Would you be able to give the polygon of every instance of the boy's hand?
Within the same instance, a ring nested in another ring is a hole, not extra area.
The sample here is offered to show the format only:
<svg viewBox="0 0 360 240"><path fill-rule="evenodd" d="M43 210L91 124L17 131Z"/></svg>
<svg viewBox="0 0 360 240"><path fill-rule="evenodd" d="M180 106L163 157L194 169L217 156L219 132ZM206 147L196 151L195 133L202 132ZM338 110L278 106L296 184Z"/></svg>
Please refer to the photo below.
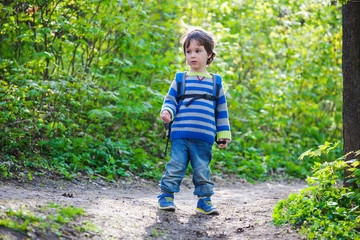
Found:
<svg viewBox="0 0 360 240"><path fill-rule="evenodd" d="M163 122L170 123L171 121L171 113L169 111L165 110L161 113L161 118Z"/></svg>
<svg viewBox="0 0 360 240"><path fill-rule="evenodd" d="M219 148L223 148L227 147L230 140L231 139L220 139L220 141L224 141L227 143L223 144L221 144L220 143Z"/></svg>

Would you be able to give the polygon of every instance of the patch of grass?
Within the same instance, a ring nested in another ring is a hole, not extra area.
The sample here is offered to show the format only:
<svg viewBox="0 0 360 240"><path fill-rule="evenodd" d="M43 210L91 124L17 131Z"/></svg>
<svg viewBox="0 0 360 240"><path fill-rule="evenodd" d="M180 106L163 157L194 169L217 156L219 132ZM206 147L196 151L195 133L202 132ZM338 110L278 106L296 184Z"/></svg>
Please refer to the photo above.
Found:
<svg viewBox="0 0 360 240"><path fill-rule="evenodd" d="M57 204L50 203L43 206L37 206L34 211L30 211L25 206L17 209L7 208L4 212L0 213L0 226L19 232L27 237L33 238L34 236L47 238L51 238L52 236L65 237L78 237L84 235L89 237L99 230L90 222L86 221L78 222L79 217L86 216L84 209L71 206L64 206Z"/></svg>

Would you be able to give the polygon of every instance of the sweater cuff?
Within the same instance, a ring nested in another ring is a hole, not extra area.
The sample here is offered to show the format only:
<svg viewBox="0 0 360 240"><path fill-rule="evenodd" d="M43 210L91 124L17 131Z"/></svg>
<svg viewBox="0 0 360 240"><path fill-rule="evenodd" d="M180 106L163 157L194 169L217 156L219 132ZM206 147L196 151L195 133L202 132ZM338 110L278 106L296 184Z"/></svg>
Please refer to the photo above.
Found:
<svg viewBox="0 0 360 240"><path fill-rule="evenodd" d="M221 132L217 132L217 140L223 139L227 139L231 140L231 132L229 131L219 131Z"/></svg>
<svg viewBox="0 0 360 240"><path fill-rule="evenodd" d="M175 116L174 112L171 108L165 107L161 110L161 113L160 114L165 110L169 111L171 115L171 120L174 120L174 116Z"/></svg>

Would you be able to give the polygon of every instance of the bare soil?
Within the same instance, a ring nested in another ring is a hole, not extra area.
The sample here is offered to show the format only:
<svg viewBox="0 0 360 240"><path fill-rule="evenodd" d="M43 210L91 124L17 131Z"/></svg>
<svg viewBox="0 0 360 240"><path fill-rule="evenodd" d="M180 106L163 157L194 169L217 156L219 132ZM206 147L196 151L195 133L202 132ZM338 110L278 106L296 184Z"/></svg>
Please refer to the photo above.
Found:
<svg viewBox="0 0 360 240"><path fill-rule="evenodd" d="M157 197L159 190L157 183L140 179L136 180L126 180L115 183L107 183L101 179L76 181L52 180L45 178L37 178L29 183L22 183L11 181L2 181L0 185L0 213L9 207L16 208L24 206L28 209L33 209L37 206L52 203L72 206L85 209L88 215L83 217L77 221L90 220L99 230L89 234L75 235L75 237L62 236L62 239L195 239L305 239L289 226L276 227L272 223L272 212L275 205L280 199L285 199L289 194L297 192L305 187L305 182L267 182L255 184L251 184L241 179L232 178L215 180L215 194L212 198L213 202L220 211L220 216L207 216L197 214L195 210L197 199L193 194L193 188L190 178L185 178L180 192L175 195L175 203L178 209L174 212L169 212L158 210L157 205ZM0 227L0 239L28 239L25 235ZM50 234L45 238L53 240L54 234ZM31 239L39 239L34 235Z"/></svg>

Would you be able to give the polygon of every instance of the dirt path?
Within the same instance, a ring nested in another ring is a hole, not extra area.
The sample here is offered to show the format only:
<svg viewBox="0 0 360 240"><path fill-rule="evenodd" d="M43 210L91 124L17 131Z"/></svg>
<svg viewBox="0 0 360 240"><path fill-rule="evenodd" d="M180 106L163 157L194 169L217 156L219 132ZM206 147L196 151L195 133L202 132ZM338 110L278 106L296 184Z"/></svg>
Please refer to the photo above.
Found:
<svg viewBox="0 0 360 240"><path fill-rule="evenodd" d="M0 186L0 212L9 207L14 208L24 206L31 209L38 205L46 204L51 202L70 205L80 208L84 208L88 214L86 218L99 228L100 232L93 235L93 239L303 239L296 232L289 227L276 227L271 224L273 208L277 201L285 198L291 193L297 192L304 187L305 183L262 183L253 185L240 180L216 181L215 195L211 198L220 211L220 216L205 216L196 214L195 209L197 199L192 194L193 188L189 179L184 180L181 191L174 197L178 210L174 213L157 210L157 199L158 189L155 183L142 180L131 182L125 182L110 185L101 181L91 182L87 181L79 182L56 181L45 179L37 180L30 183L24 184L9 182L2 182ZM2 234L5 239L23 239L8 231L0 228L0 240ZM65 193L73 193L73 198L61 196Z"/></svg>

